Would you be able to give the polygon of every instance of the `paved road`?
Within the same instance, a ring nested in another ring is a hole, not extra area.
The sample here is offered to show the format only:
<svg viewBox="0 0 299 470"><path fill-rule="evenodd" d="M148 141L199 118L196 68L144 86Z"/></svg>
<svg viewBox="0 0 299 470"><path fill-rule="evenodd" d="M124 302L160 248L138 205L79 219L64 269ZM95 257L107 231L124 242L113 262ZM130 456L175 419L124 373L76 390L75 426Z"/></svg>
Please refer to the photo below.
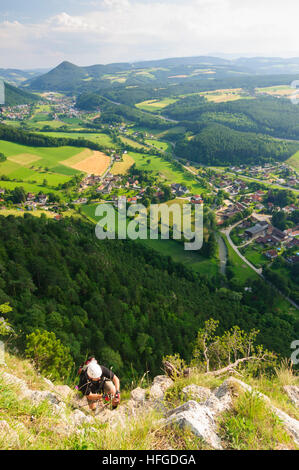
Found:
<svg viewBox="0 0 299 470"><path fill-rule="evenodd" d="M220 231L226 236L226 237L229 243L233 249L242 260L252 269L260 276L263 277L262 274L262 268L257 268L251 263L241 254L236 246L233 242L230 237L230 231L245 220L244 218L243 220L239 221L233 225L230 226ZM248 217L247 218L251 217L251 215Z"/></svg>
<svg viewBox="0 0 299 470"><path fill-rule="evenodd" d="M246 219L242 219L244 220L239 221L233 225L228 227L225 229L221 230L221 231L226 237L229 243L234 250L241 259L252 269L266 282L291 304L294 307L298 310L299 310L299 306L291 299L288 297L283 293L273 284L263 276L262 272L262 268L258 269L251 263L240 253L238 249L231 240L230 235L231 230Z"/></svg>

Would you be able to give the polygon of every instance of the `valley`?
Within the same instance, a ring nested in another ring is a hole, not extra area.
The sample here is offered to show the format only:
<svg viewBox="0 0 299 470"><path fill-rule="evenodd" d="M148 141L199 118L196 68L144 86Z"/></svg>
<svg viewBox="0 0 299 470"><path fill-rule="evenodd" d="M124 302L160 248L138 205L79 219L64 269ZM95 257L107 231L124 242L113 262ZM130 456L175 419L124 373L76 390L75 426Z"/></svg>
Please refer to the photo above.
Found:
<svg viewBox="0 0 299 470"><path fill-rule="evenodd" d="M97 291L107 312L116 311L111 324L118 325L118 313L125 309L125 319L120 330L126 331L126 323L131 323L131 333L118 348L122 362L129 366L133 356L132 332L144 341L143 353L136 370L140 373L157 343L156 362L165 353L189 351L184 339L168 338L164 349L156 326L162 317L165 332L171 323L170 310L174 309L180 336L186 330L180 315L187 309L184 321L195 333L209 309L226 321L225 328L237 322L261 328L264 344L284 354L298 324L299 208L298 196L299 108L290 103L292 75L279 74L235 76L222 68L232 64L200 66L203 59L198 58L193 65L143 64L130 71L125 64L113 72L106 65L97 76L94 68L87 71L66 62L47 73L26 81L21 89L9 85L8 101L0 110L0 217L4 225L13 218L29 232L34 225L40 237L37 242L42 244L43 231L48 226L58 245L57 230L67 239L67 233L84 233L84 244L92 253L91 240L96 244L96 259L114 266L116 256L125 276L111 268L108 275L101 269L105 293ZM141 202L146 208L164 203L191 207L192 223L197 205L203 208L203 245L200 251L186 251L181 240L141 239L126 242L115 240L97 241L94 235L95 225L101 221L94 213L99 203L112 204L117 214L119 199L132 208ZM87 279L79 266L72 300L63 297L48 278L59 315L64 316L59 298L72 309L76 304L80 312L78 322L91 335L85 315L92 317L86 292L93 297L92 286L101 279L91 273L92 259L90 254ZM155 320L146 320L145 306L141 300L134 300L133 285L140 269L144 285L151 285L147 270L161 278L168 275L165 286L170 286L174 275L180 292L180 305L173 304L162 285L156 312L154 298L158 293L155 280L155 290L146 294L152 300L147 305ZM69 344L76 361L81 357L84 342L77 327L66 322L67 333L80 336L79 344L64 335L59 321L53 320L54 331ZM198 308L205 290L217 304ZM69 280L74 276L70 251L64 268ZM33 271L32 275L42 298L45 285ZM108 338L106 347L111 348L115 338L108 324L105 330ZM85 252L75 236L72 240L73 252ZM82 288L82 303L77 296L83 278L90 287ZM133 318L141 315L143 324L137 332ZM50 324L39 316L38 324L50 329ZM59 265L64 251L55 254ZM154 334L145 338L149 324ZM201 294L193 300L195 286ZM130 294L125 283L130 278ZM264 316L268 318L269 329L265 325ZM286 334L280 333L285 322ZM189 294L183 294L185 283ZM47 303L52 295L47 291ZM155 369L153 357L150 366Z"/></svg>

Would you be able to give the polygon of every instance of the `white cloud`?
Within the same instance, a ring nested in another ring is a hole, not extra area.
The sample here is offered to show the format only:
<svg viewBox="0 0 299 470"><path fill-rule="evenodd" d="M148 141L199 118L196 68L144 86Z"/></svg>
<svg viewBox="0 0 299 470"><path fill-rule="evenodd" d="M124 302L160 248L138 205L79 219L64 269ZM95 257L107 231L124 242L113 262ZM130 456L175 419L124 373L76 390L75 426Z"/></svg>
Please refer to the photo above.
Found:
<svg viewBox="0 0 299 470"><path fill-rule="evenodd" d="M299 5L291 0L285 0L282 6L280 0L254 0L248 1L222 0L102 0L89 2L88 10L76 16L62 11L44 21L35 24L5 23L0 24L0 48L3 59L2 66L53 66L58 61L66 59L82 65L122 61L205 54L219 52L239 54L299 55L297 47L299 36L297 24Z"/></svg>

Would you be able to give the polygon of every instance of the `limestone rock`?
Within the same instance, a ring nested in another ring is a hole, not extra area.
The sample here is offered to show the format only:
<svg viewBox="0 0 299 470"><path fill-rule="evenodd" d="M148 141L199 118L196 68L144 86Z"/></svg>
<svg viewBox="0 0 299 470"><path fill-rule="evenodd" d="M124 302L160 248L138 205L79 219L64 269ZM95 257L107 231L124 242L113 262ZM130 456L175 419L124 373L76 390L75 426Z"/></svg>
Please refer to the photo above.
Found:
<svg viewBox="0 0 299 470"><path fill-rule="evenodd" d="M6 372L1 372L1 377L6 384L16 386L17 390L18 389L20 399L21 398L25 398L30 396L31 395L31 391L28 387L25 381L13 375Z"/></svg>
<svg viewBox="0 0 299 470"><path fill-rule="evenodd" d="M150 389L150 397L151 399L162 400L164 397L165 391L172 386L174 382L173 381L172 379L164 375L159 375L161 376L156 376L154 379L153 384Z"/></svg>
<svg viewBox="0 0 299 470"><path fill-rule="evenodd" d="M33 404L39 404L46 400L53 404L57 404L59 403L59 399L52 393L48 391L29 391L31 392L28 398L29 398L32 403L33 401Z"/></svg>
<svg viewBox="0 0 299 470"><path fill-rule="evenodd" d="M83 413L83 412L79 410L75 410L70 416L70 420L73 425L75 426L79 426L85 424L89 424L94 423L94 419L92 416L88 416Z"/></svg>
<svg viewBox="0 0 299 470"><path fill-rule="evenodd" d="M146 398L146 390L139 387L137 387L137 388L131 391L131 399L135 402L141 403L145 402Z"/></svg>
<svg viewBox="0 0 299 470"><path fill-rule="evenodd" d="M296 386L288 385L283 387L284 390L287 394L291 402L297 407L299 407L299 386Z"/></svg>
<svg viewBox="0 0 299 470"><path fill-rule="evenodd" d="M166 420L166 425L176 424L183 429L187 428L188 429L197 436L204 440L209 445L215 449L221 450L222 448L220 439L216 433L216 426L213 415L208 407L199 404L198 402L192 400L170 411Z"/></svg>
<svg viewBox="0 0 299 470"><path fill-rule="evenodd" d="M211 392L209 388L200 386L193 384L183 388L182 391L183 394L185 399L193 400L198 401L205 401L211 394Z"/></svg>

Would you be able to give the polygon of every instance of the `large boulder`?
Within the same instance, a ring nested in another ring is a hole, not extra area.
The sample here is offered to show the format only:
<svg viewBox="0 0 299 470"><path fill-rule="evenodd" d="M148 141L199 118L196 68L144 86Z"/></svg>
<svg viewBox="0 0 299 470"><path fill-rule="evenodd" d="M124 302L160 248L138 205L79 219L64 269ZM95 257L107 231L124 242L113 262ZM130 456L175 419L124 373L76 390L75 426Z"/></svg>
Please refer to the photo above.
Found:
<svg viewBox="0 0 299 470"><path fill-rule="evenodd" d="M158 400L163 400L165 392L169 388L174 384L173 380L167 376L163 375L161 375L155 377L149 393L151 399Z"/></svg>
<svg viewBox="0 0 299 470"><path fill-rule="evenodd" d="M193 400L201 402L205 401L211 394L211 392L209 388L200 386L193 384L188 386L187 386L182 389L183 397L187 400Z"/></svg>
<svg viewBox="0 0 299 470"><path fill-rule="evenodd" d="M216 433L216 424L213 415L208 407L202 405L195 401L192 400L168 412L166 420L166 425L176 424L183 429L189 429L194 434L199 437L210 446L215 449L221 450L222 448L220 439Z"/></svg>
<svg viewBox="0 0 299 470"><path fill-rule="evenodd" d="M235 383L234 385L228 378L216 389L214 391L207 399L204 404L209 408L212 414L216 415L224 412L231 409L233 403L232 401L232 397L237 395Z"/></svg>
<svg viewBox="0 0 299 470"><path fill-rule="evenodd" d="M137 387L137 388L131 391L131 400L140 404L144 403L146 399L146 390L139 387Z"/></svg>
<svg viewBox="0 0 299 470"><path fill-rule="evenodd" d="M297 386L287 385L283 387L284 390L288 396L291 402L297 407L299 407L299 386Z"/></svg>
<svg viewBox="0 0 299 470"><path fill-rule="evenodd" d="M53 404L58 404L60 401L55 394L52 393L48 391L39 391L35 390L33 391L29 391L31 392L28 397L33 404L37 405L41 403L46 400Z"/></svg>

